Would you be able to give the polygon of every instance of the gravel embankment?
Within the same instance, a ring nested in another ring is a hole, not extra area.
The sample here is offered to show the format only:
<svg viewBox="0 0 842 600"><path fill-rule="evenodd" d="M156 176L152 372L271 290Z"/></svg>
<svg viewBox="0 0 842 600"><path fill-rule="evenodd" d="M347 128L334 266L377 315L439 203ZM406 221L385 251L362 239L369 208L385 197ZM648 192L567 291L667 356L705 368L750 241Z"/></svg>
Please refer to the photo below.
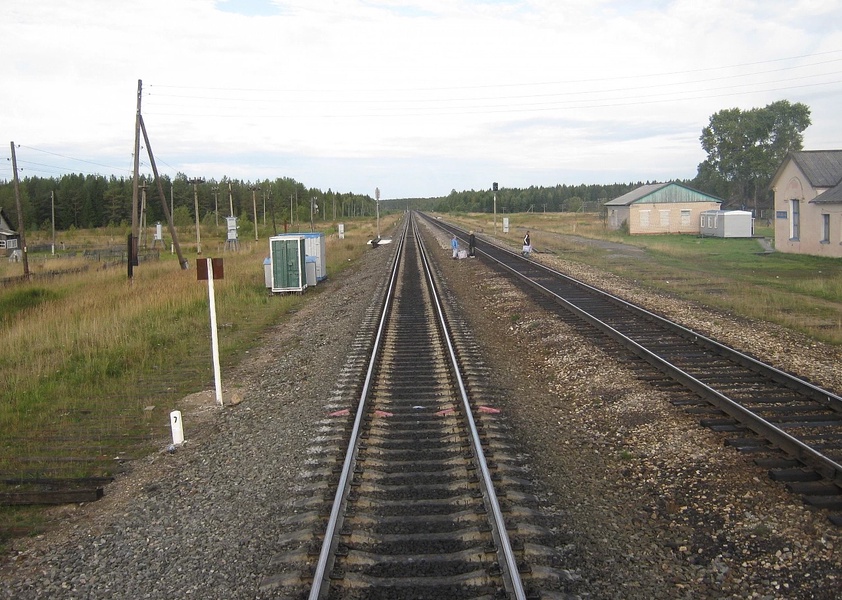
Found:
<svg viewBox="0 0 842 600"><path fill-rule="evenodd" d="M828 599L840 597L842 586L842 538L823 514L810 511L741 455L723 446L723 437L698 426L698 419L670 405L668 395L637 380L633 371L592 344L586 337L532 305L527 296L486 269L481 260L443 260L441 267L492 367L494 384L506 392L504 410L542 496L556 508L557 528L569 542L558 550L581 578L574 591L584 598L689 598ZM106 498L94 504L56 510L56 518L64 523L53 532L16 543L0 571L0 596L8 598L260 598L259 582L272 572L271 561L279 549L272 532L279 530L306 469L305 456L373 290L386 273L388 247L367 252L359 266L326 283L288 325L268 332L259 350L253 351L236 374L223 374L228 398L242 398L242 403L217 411L210 392L183 401L187 444L172 455L162 451L139 464L107 489ZM542 254L558 268L682 320L686 324L838 390L839 352L760 323L748 323L637 290L629 283ZM440 237L441 257L449 257L449 241Z"/></svg>
<svg viewBox="0 0 842 600"><path fill-rule="evenodd" d="M252 351L236 373L223 373L224 401L243 400L220 410L214 406L213 391L187 398L176 407L183 411L186 443L172 455L163 451L133 466L132 472L109 486L102 501L87 505L56 509L55 520L63 523L53 532L15 543L0 570L0 597L19 599L165 599L181 597L244 599L260 597L259 583L273 571L270 562L278 552L276 534L290 510L305 467L306 450L316 435L327 402L358 326L379 282L386 277L389 248L369 251L359 263L334 280L326 282L288 324L267 332L259 350Z"/></svg>
<svg viewBox="0 0 842 600"><path fill-rule="evenodd" d="M570 529L569 567L577 570L584 582L579 592L593 598L695 598L830 599L842 597L842 536L821 511L816 513L767 477L765 471L723 444L725 437L698 426L698 418L670 405L670 396L636 379L634 371L594 345L587 337L535 307L527 296L484 268L479 260L444 262L450 285L457 291L478 339L489 348L489 361L495 368L497 385L508 390L506 413L512 420L524 452L530 455L536 477L563 517L561 526ZM548 253L535 258L662 314L784 368L807 375L817 384L839 390L839 349L812 342L768 324L748 322L641 290L627 282ZM542 236L543 245L551 244L550 236Z"/></svg>

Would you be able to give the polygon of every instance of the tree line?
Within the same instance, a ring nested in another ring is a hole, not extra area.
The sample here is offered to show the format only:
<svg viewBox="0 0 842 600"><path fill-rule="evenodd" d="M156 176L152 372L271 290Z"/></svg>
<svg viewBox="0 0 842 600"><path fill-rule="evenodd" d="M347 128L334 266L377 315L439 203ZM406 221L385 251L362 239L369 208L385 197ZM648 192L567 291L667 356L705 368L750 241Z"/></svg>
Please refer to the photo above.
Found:
<svg viewBox="0 0 842 600"><path fill-rule="evenodd" d="M708 157L697 168L697 175L692 179L674 181L722 199L724 209L745 208L757 211L772 208L773 198L768 185L789 151L800 151L803 146L803 132L811 124L809 106L782 100L763 107L744 110L737 108L722 110L711 116L708 125L703 128L699 140ZM498 213L517 212L601 212L605 203L649 182L638 181L605 185L558 185L550 187L509 188L501 187L496 194L496 209ZM432 199L415 199L410 202L412 207L443 212L491 212L495 210L495 192L488 190L452 191L447 197Z"/></svg>
<svg viewBox="0 0 842 600"><path fill-rule="evenodd" d="M233 215L240 218L240 224L253 221L256 202L258 219L263 219L265 206L266 221L282 228L284 223L309 222L312 202L315 220L331 220L358 215L374 215L375 201L370 196L351 193L342 193L311 188L290 178L252 182L224 178L218 181L211 180L196 184L200 222L214 224L219 220L223 225L233 206ZM54 205L56 230L121 226L130 226L133 188L133 178L84 174L68 174L57 178L32 176L20 180L21 205L27 230L51 231ZM194 187L186 175L179 173L173 178L161 176L166 203L177 226L186 226L195 223ZM146 190L146 223L166 222L157 186L151 176L139 177L139 185ZM13 181L0 182L0 206L9 217L14 228L18 223Z"/></svg>
<svg viewBox="0 0 842 600"><path fill-rule="evenodd" d="M692 179L674 181L722 199L724 209L743 208L757 211L772 208L773 198L768 185L789 151L800 151L803 147L803 132L811 123L809 106L782 100L763 107L744 110L737 108L722 110L711 116L708 125L703 128L699 140L708 157L697 168L697 175ZM579 211L600 212L605 202L618 197L644 184L640 181L607 185L557 185L553 187L500 188L496 195L497 212L575 212ZM449 195L428 205L438 211L493 212L494 192L489 190L453 192Z"/></svg>
<svg viewBox="0 0 842 600"><path fill-rule="evenodd" d="M762 108L722 110L711 116L699 139L708 157L698 165L696 178L690 180L672 180L723 199L723 208L771 208L772 200L768 184L789 151L802 150L804 130L811 124L809 106L782 100ZM199 219L206 223L210 218L221 219L232 211L245 222L253 217L253 193L257 194L258 218L262 218L264 204L269 218L276 223L309 221L312 201L316 220L333 220L346 217L376 214L376 201L368 195L327 191L307 187L291 178L281 178L254 183L225 178L198 184ZM91 228L131 223L132 179L93 175L71 174L56 178L26 177L21 182L21 202L27 229L50 230L52 215L52 196L55 200L55 229ZM640 181L630 183L563 185L547 187L511 188L501 187L496 193L496 212L599 212L604 203L645 184ZM492 213L495 209L495 193L491 190L454 191L446 197L419 198L382 202L381 210L412 208L450 212L455 211ZM177 226L195 223L193 185L183 173L173 178L163 177L163 189L171 195L166 200L173 208L173 216ZM146 176L141 182L147 189L147 223L165 221L157 188ZM0 205L16 226L18 222L12 182L0 183Z"/></svg>

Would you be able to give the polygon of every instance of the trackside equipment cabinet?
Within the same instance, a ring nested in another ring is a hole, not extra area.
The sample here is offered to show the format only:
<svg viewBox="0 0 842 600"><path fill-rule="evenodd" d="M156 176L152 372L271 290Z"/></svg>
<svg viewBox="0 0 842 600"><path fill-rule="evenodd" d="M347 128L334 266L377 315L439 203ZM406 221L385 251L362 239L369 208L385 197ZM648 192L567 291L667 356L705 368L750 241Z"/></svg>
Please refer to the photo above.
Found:
<svg viewBox="0 0 842 600"><path fill-rule="evenodd" d="M269 239L271 266L271 292L302 292L307 286L305 264L305 238L301 236L287 236L275 236Z"/></svg>
<svg viewBox="0 0 842 600"><path fill-rule="evenodd" d="M324 233L320 232L304 233L297 234L305 237L305 252L309 260L315 263L315 277L318 282L324 281L327 277L326 262L326 242Z"/></svg>

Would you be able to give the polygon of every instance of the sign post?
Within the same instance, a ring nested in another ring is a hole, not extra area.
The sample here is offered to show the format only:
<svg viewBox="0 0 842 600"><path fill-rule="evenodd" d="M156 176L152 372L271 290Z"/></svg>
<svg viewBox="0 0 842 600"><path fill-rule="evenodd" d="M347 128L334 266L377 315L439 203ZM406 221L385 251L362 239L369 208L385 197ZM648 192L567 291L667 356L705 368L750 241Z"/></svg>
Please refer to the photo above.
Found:
<svg viewBox="0 0 842 600"><path fill-rule="evenodd" d="M219 406L223 406L221 376L215 300L214 283L214 279L223 279L224 273L222 259L216 259L208 258L206 259L197 259L197 276L198 280L206 279L208 283L209 306L213 363L214 371L215 393L216 401Z"/></svg>

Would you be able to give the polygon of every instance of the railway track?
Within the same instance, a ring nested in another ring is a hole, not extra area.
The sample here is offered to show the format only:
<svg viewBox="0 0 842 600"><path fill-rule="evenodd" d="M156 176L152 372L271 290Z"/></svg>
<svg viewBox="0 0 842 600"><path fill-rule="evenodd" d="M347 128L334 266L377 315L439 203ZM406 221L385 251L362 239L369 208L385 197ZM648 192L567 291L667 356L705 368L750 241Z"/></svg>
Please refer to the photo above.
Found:
<svg viewBox="0 0 842 600"><path fill-rule="evenodd" d="M654 383L669 380L685 392L677 393L675 403L704 414L700 423L728 435L727 443L753 458L757 464L767 469L771 478L782 482L811 506L827 511L829 519L837 525L842 525L842 398L809 382L775 368L603 291L578 281L509 250L477 239L477 254L492 266L510 275L519 284L540 292L547 306L569 321L572 314L583 326L598 330L649 366L644 377ZM466 240L466 231L430 218L437 227Z"/></svg>
<svg viewBox="0 0 842 600"><path fill-rule="evenodd" d="M505 426L495 405L495 391L484 388L485 368L469 333L441 295L435 274L411 217L395 245L391 280L374 295L382 298L381 309L368 315L331 400L322 438L311 448L313 470L302 490L302 498L279 543L284 549L273 562L277 571L264 579L261 590L282 598L337 599L423 599L565 598L577 577L564 569L558 535L545 526L540 503L508 443Z"/></svg>

